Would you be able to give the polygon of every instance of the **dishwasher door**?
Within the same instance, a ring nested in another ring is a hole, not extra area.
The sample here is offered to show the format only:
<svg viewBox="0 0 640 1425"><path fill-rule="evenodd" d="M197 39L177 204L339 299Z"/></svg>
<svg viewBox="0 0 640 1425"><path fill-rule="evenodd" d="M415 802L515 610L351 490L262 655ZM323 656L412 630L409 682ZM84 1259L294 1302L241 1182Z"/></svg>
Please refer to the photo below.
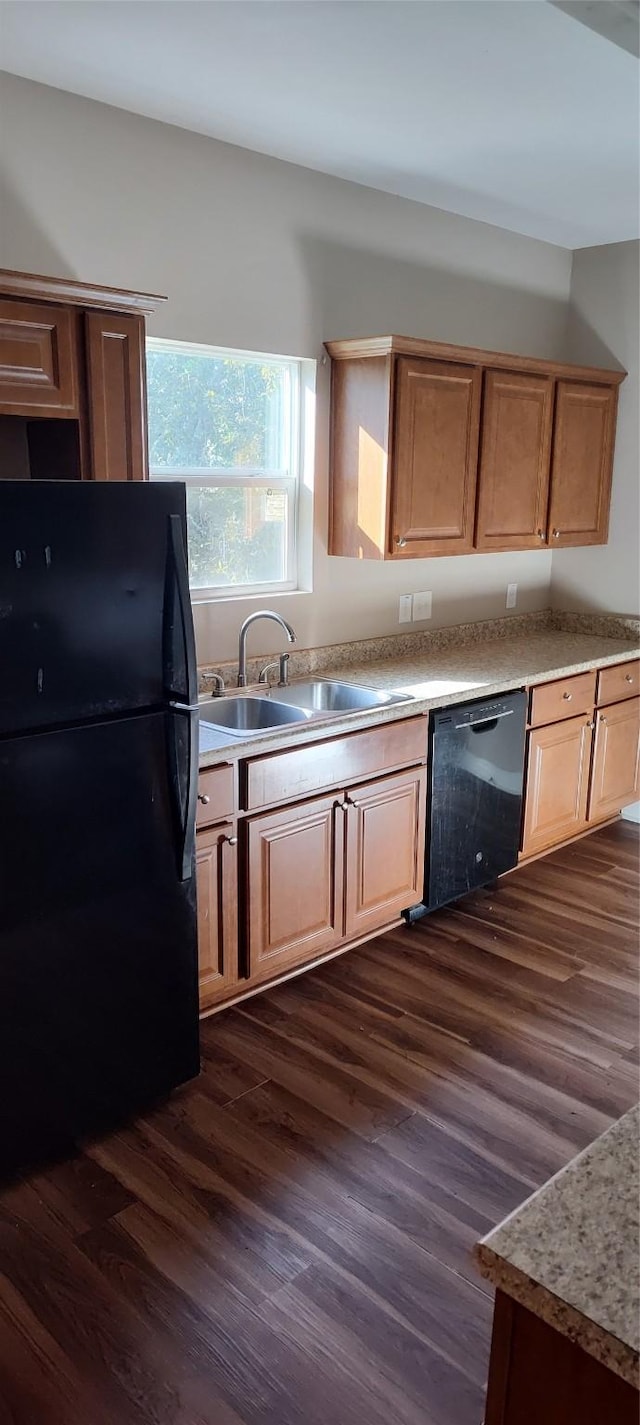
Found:
<svg viewBox="0 0 640 1425"><path fill-rule="evenodd" d="M430 797L428 816L424 905L431 911L485 884L517 865L520 837L524 771L526 695L522 690L476 703L460 705L432 715Z"/></svg>

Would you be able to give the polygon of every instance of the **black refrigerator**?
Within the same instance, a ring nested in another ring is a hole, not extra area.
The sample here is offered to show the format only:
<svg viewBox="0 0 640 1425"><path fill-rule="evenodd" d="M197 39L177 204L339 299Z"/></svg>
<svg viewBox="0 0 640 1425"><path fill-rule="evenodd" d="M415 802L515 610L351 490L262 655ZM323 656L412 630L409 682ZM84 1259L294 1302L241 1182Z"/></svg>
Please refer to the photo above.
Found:
<svg viewBox="0 0 640 1425"><path fill-rule="evenodd" d="M178 482L133 485L0 480L0 1176L7 1177L73 1150L75 1143L122 1123L199 1072L195 866L195 814L198 768L197 671L187 572L184 486Z"/></svg>

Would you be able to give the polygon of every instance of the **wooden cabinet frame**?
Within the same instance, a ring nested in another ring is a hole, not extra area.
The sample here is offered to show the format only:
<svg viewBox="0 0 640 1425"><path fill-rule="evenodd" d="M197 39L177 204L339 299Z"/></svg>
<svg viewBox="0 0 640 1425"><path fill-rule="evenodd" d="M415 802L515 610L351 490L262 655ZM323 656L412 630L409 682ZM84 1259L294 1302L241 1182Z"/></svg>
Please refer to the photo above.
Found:
<svg viewBox="0 0 640 1425"><path fill-rule="evenodd" d="M247 915L247 978L252 984L273 978L396 922L402 911L422 899L426 810L426 767L422 765L372 782L246 818L243 829L245 847Z"/></svg>
<svg viewBox="0 0 640 1425"><path fill-rule="evenodd" d="M199 831L196 837L196 874L199 972L199 998L201 1011L208 1009L238 984L238 961L237 834L233 822L229 823Z"/></svg>
<svg viewBox="0 0 640 1425"><path fill-rule="evenodd" d="M618 387L626 373L395 336L325 343L332 360L329 553L367 559L401 559L491 550L511 550L606 542Z"/></svg>
<svg viewBox="0 0 640 1425"><path fill-rule="evenodd" d="M640 697L634 697L598 710L595 716L595 729L588 816L590 821L597 821L615 814L623 807L640 798Z"/></svg>
<svg viewBox="0 0 640 1425"><path fill-rule="evenodd" d="M640 799L640 697L634 692L638 679L638 662L632 660L600 670L596 682L596 672L579 674L532 688L527 750L521 860L548 851L616 816L624 807ZM619 699L609 705L593 707L601 698L605 689ZM570 714L583 708L580 717Z"/></svg>
<svg viewBox="0 0 640 1425"><path fill-rule="evenodd" d="M147 478L145 314L154 310L162 297L23 273L0 271L0 414L4 470L18 478L77 478L101 480L143 480Z"/></svg>

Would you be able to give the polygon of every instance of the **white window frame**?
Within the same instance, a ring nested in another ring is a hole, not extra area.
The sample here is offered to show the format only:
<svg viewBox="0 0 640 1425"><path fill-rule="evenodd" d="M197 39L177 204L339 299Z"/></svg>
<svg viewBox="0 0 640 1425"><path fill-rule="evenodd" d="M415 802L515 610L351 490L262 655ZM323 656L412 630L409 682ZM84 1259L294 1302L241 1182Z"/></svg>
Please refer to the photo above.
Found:
<svg viewBox="0 0 640 1425"><path fill-rule="evenodd" d="M188 485L281 490L289 495L286 550L287 579L259 584L226 584L190 587L192 602L200 602L239 599L267 593L288 593L300 590L300 493L305 455L305 424L303 408L303 396L308 382L303 381L303 369L309 366L308 361L264 353L147 336L146 345L148 350L169 351L187 354L202 354L223 359L237 358L258 362L263 361L286 369L291 383L290 396L290 417L285 429L285 451L289 458L290 471L252 467L157 467L149 466L150 481L181 480Z"/></svg>

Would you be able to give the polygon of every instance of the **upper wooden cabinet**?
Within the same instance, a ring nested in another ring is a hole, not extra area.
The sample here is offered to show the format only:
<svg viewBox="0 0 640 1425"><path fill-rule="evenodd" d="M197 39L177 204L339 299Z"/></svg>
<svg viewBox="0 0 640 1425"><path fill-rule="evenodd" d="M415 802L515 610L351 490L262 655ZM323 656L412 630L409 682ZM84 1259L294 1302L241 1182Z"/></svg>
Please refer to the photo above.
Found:
<svg viewBox="0 0 640 1425"><path fill-rule="evenodd" d="M394 426L395 444L391 488L391 540L399 557L427 556L437 552L461 553L472 551L473 541L480 402L480 373L474 368L420 359L397 359Z"/></svg>
<svg viewBox="0 0 640 1425"><path fill-rule="evenodd" d="M476 546L480 550L526 548L536 548L546 541L553 403L553 383L550 377L487 369L484 375L482 442L479 469Z"/></svg>
<svg viewBox="0 0 640 1425"><path fill-rule="evenodd" d="M141 480L147 477L147 442L145 380L145 316L164 298L22 273L0 271L0 467L3 478Z"/></svg>
<svg viewBox="0 0 640 1425"><path fill-rule="evenodd" d="M73 417L79 414L79 396L77 323L73 311L12 299L0 300L0 408L5 414L58 417Z"/></svg>
<svg viewBox="0 0 640 1425"><path fill-rule="evenodd" d="M559 380L557 384L549 521L551 540L554 547L606 543L607 538L618 387Z"/></svg>
<svg viewBox="0 0 640 1425"><path fill-rule="evenodd" d="M109 315L98 312L86 313L86 342L91 462L92 478L96 480L122 480L133 481L147 478L145 347L144 317L139 316Z"/></svg>
<svg viewBox="0 0 640 1425"><path fill-rule="evenodd" d="M332 362L329 553L363 558L396 559L489 550L514 550L606 542L618 387L626 374L398 337L326 343Z"/></svg>

